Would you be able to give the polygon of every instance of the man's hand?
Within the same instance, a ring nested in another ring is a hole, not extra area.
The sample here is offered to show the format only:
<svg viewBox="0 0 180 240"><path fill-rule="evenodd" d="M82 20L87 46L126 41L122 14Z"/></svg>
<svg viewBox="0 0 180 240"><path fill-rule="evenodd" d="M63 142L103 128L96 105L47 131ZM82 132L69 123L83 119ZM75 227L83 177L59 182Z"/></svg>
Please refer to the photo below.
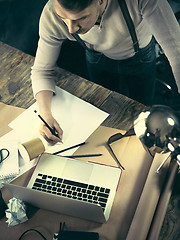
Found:
<svg viewBox="0 0 180 240"><path fill-rule="evenodd" d="M58 136L57 138L55 135L52 134L52 133L45 124L45 123L42 122L40 128L40 133L44 138L47 142L54 144L58 142L62 142L62 139L63 131L58 123L54 118L51 111L51 104L53 93L52 91L44 90L45 91L41 91L36 94L36 99L38 104L41 117L45 120L45 121L55 132Z"/></svg>
<svg viewBox="0 0 180 240"><path fill-rule="evenodd" d="M54 118L52 115L53 114L47 113L49 114L45 114L42 116L43 118L52 129L55 129L55 131L58 136L59 137L57 137L51 133L51 132L43 122L41 123L40 128L40 133L44 138L47 142L52 143L62 142L62 139L63 131L58 123Z"/></svg>

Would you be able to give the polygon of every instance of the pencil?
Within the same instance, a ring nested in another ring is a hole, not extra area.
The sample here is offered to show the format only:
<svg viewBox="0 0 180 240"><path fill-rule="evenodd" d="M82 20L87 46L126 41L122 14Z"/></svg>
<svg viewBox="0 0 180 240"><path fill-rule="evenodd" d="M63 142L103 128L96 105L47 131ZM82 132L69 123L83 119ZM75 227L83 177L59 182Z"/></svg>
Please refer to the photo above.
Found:
<svg viewBox="0 0 180 240"><path fill-rule="evenodd" d="M71 158L75 158L88 157L94 157L101 156L104 154L87 154L83 155L77 155L63 156L64 157Z"/></svg>
<svg viewBox="0 0 180 240"><path fill-rule="evenodd" d="M51 132L53 135L59 138L58 134L55 132L55 129L50 127L46 121L42 118L40 114L38 114L38 116L46 126ZM34 110L35 113L38 113L36 112L38 111Z"/></svg>
<svg viewBox="0 0 180 240"><path fill-rule="evenodd" d="M78 144L67 148L56 152L52 154L54 155L58 154L71 149L84 145L86 142L83 142Z"/></svg>

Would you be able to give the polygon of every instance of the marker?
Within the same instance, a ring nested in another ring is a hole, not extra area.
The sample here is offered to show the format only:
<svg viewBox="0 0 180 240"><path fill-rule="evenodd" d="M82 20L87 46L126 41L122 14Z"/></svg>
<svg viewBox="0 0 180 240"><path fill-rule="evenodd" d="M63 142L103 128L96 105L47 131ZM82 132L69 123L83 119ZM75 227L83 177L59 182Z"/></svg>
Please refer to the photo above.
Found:
<svg viewBox="0 0 180 240"><path fill-rule="evenodd" d="M38 116L46 126L51 132L53 135L59 138L58 134L56 133L56 129L55 128L51 128L48 124L41 116L41 115L38 114ZM38 113L36 112L38 111L34 110L35 113Z"/></svg>

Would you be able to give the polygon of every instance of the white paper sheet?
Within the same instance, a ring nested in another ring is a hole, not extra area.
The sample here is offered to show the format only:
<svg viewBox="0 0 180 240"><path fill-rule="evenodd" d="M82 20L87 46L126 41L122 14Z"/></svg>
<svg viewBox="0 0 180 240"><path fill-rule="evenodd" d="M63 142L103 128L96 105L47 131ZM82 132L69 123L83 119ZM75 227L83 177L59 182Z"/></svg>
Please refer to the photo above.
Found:
<svg viewBox="0 0 180 240"><path fill-rule="evenodd" d="M10 198L8 205L8 209L5 210L7 219L6 223L8 223L8 227L10 226L14 226L27 221L28 219L27 215L26 214L26 210L27 208L25 204L22 200L14 198L12 198L11 200Z"/></svg>
<svg viewBox="0 0 180 240"><path fill-rule="evenodd" d="M63 144L59 143L53 146L47 146L46 152L52 153L80 143L85 141L103 121L107 118L109 114L86 102L62 89L56 87L56 94L52 100L52 111L53 115L60 125L63 130ZM34 112L34 110L38 110L37 102L25 111L12 122L8 125L15 130L16 134L16 138L18 138L21 143L25 142L39 136L39 130L40 120ZM72 149L62 154L67 155L73 154L76 149Z"/></svg>

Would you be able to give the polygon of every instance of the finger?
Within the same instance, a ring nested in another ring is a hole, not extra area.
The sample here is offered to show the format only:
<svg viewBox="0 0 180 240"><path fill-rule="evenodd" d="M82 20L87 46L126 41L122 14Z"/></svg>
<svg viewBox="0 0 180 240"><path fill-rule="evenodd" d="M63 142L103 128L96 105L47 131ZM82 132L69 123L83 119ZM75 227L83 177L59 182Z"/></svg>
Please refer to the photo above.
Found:
<svg viewBox="0 0 180 240"><path fill-rule="evenodd" d="M44 139L46 140L48 144L53 145L57 143L52 141L53 140L48 139L46 135L44 135Z"/></svg>
<svg viewBox="0 0 180 240"><path fill-rule="evenodd" d="M56 122L54 123L54 127L60 139L62 140L63 135L63 131L59 124Z"/></svg>
<svg viewBox="0 0 180 240"><path fill-rule="evenodd" d="M53 142L52 141L48 139L44 132L41 130L40 129L40 133L43 138L49 143Z"/></svg>
<svg viewBox="0 0 180 240"><path fill-rule="evenodd" d="M40 132L43 137L44 137L46 141L52 143L56 143L61 141L61 139L52 134L50 130L45 126L42 127Z"/></svg>

